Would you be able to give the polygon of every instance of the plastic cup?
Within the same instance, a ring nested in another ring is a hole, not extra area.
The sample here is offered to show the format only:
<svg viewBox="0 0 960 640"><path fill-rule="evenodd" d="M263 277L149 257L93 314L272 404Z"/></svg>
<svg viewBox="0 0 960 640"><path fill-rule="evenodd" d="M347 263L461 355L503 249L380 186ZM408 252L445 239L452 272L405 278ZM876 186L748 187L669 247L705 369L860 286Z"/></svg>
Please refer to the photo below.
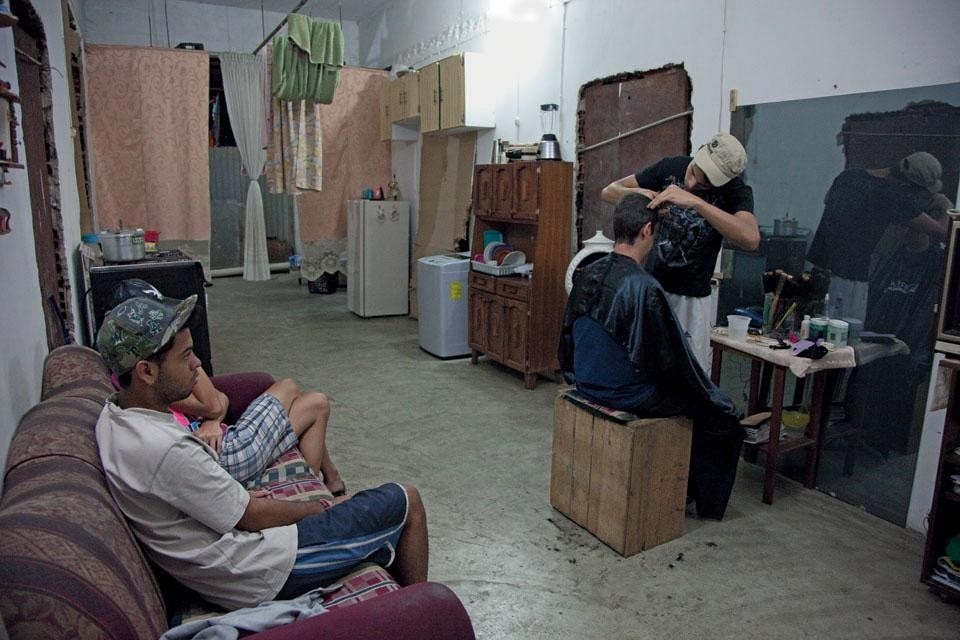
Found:
<svg viewBox="0 0 960 640"><path fill-rule="evenodd" d="M739 315L727 315L728 325L728 336L731 340L746 341L748 332L748 328L750 320L748 317Z"/></svg>
<svg viewBox="0 0 960 640"><path fill-rule="evenodd" d="M843 320L847 322L848 328L847 345L855 345L859 343L859 337L864 323L860 320L855 318L844 318Z"/></svg>
<svg viewBox="0 0 960 640"><path fill-rule="evenodd" d="M503 242L503 237L502 233L498 230L492 229L483 231L483 242L484 246L485 246L493 242Z"/></svg>

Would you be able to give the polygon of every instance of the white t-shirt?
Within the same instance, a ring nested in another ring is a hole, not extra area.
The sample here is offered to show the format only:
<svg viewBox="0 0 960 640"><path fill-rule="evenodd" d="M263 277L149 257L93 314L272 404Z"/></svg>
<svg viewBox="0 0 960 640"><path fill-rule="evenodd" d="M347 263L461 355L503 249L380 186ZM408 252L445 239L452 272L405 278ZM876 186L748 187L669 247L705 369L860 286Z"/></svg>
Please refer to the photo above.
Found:
<svg viewBox="0 0 960 640"><path fill-rule="evenodd" d="M101 459L110 491L152 560L171 575L212 602L229 609L252 606L274 598L282 587L294 565L297 546L297 525L270 528L259 532L246 532L234 528L244 512L250 498L246 490L219 465L212 450L178 425L171 414L144 409L120 409L112 396L102 411L96 426L96 435Z"/></svg>

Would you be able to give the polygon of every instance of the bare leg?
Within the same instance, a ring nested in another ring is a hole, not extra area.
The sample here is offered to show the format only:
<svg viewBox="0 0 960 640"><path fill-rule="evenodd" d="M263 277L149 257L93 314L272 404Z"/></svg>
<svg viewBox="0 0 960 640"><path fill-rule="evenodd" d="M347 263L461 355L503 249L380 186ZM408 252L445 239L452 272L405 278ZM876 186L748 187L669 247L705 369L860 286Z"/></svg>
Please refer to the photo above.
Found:
<svg viewBox="0 0 960 640"><path fill-rule="evenodd" d="M301 392L298 386L290 379L284 379L272 386L267 392L279 399L284 408L299 439L298 447L311 468L322 473L325 484L331 492L338 492L343 490L345 486L337 468L331 459L325 443L326 430L330 413L329 399L321 392Z"/></svg>
<svg viewBox="0 0 960 640"><path fill-rule="evenodd" d="M428 577L428 564L429 556L427 523L425 509L418 490L414 487L409 485L403 485L408 495L409 505L407 521L398 543L396 558L391 570L396 577L399 583L403 586L426 581Z"/></svg>

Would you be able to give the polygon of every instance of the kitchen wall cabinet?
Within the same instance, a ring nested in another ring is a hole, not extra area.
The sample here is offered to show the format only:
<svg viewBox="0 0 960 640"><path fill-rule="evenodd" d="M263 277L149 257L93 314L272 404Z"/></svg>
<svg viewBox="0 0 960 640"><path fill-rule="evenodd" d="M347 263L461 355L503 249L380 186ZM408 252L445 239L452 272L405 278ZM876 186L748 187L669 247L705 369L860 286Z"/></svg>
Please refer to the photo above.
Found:
<svg viewBox="0 0 960 640"><path fill-rule="evenodd" d="M473 270L469 279L469 341L473 363L477 364L481 354L521 373L528 389L534 389L538 374L550 370L559 382L557 350L565 300L564 277L570 258L570 234L572 210L572 164L563 162L545 161L476 166L475 171L473 205L475 220L471 245L473 254L483 253L485 231L498 230L507 244L525 254L534 267L532 277L495 276Z"/></svg>
<svg viewBox="0 0 960 640"><path fill-rule="evenodd" d="M949 394L941 447L932 503L928 518L928 527L920 579L945 600L960 602L960 588L936 575L938 568L938 559L946 554L945 549L948 542L953 536L960 535L960 494L955 490L950 477L960 473L960 388L960 361L947 358L941 360L940 365L947 377Z"/></svg>
<svg viewBox="0 0 960 640"><path fill-rule="evenodd" d="M467 52L445 58L420 69L420 123L422 133L440 132L448 133L481 128L491 128L495 126L494 93L491 89L493 76L489 63L480 53Z"/></svg>
<svg viewBox="0 0 960 640"><path fill-rule="evenodd" d="M420 117L420 93L419 72L412 71L390 82L390 115L392 123L407 123Z"/></svg>

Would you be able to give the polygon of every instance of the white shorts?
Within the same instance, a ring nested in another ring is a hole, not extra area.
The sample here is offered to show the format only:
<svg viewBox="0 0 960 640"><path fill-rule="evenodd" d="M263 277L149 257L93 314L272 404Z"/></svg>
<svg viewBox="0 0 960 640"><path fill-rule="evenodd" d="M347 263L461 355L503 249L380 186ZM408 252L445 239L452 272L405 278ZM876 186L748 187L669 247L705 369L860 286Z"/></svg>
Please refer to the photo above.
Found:
<svg viewBox="0 0 960 640"><path fill-rule="evenodd" d="M709 374L712 360L712 351L710 345L710 335L712 322L711 313L711 295L700 298L680 295L665 292L669 304L686 334L691 351L702 368Z"/></svg>

